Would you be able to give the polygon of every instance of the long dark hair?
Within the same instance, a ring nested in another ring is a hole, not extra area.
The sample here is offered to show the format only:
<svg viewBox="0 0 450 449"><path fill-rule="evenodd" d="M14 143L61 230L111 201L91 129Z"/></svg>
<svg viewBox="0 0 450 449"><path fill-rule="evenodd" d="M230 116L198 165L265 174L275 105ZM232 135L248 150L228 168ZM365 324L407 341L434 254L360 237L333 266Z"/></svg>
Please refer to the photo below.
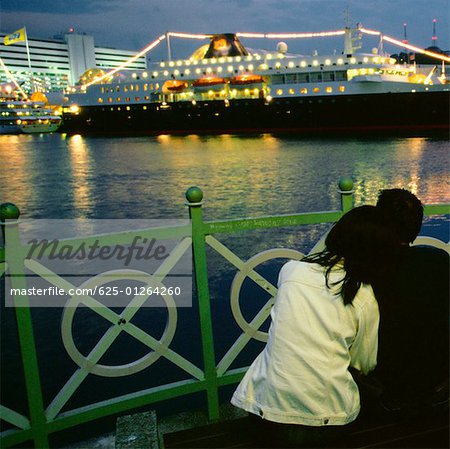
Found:
<svg viewBox="0 0 450 449"><path fill-rule="evenodd" d="M325 273L327 287L331 288L329 281L330 275L334 267L338 264L342 264L345 272L344 276L340 281L334 282L333 286L341 284L340 293L345 304L351 304L362 284L380 284L387 281L387 276L395 261L398 246L392 228L385 223L382 213L374 206L360 206L349 211L333 226L325 240L326 249L322 252L306 256L303 261L318 264L326 268Z"/></svg>

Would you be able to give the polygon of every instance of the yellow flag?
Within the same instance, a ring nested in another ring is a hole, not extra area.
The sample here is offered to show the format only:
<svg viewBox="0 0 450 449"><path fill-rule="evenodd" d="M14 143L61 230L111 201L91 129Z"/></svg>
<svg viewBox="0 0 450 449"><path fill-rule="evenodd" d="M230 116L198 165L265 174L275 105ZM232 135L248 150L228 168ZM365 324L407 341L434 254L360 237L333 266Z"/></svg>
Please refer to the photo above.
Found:
<svg viewBox="0 0 450 449"><path fill-rule="evenodd" d="M4 44L7 45L16 44L14 43L25 41L26 36L25 31L25 27L24 27L20 29L11 34L4 37Z"/></svg>

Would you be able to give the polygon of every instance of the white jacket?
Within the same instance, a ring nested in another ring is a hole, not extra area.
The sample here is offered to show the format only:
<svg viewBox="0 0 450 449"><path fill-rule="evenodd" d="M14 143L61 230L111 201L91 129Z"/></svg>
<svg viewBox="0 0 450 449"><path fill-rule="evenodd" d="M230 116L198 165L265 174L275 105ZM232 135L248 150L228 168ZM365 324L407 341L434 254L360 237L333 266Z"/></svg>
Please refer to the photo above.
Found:
<svg viewBox="0 0 450 449"><path fill-rule="evenodd" d="M360 288L352 304L345 306L341 296L335 294L337 288L330 290L325 285L324 268L318 265L299 261L290 261L282 267L279 277L277 298L271 313L272 322L269 331L269 337L266 347L249 368L230 401L236 406L274 422L314 426L347 424L356 418L360 409L360 400L357 386L348 369L350 365L366 374L376 366L379 313L377 304L371 287L365 285ZM330 276L330 285L343 277L343 269L335 269Z"/></svg>

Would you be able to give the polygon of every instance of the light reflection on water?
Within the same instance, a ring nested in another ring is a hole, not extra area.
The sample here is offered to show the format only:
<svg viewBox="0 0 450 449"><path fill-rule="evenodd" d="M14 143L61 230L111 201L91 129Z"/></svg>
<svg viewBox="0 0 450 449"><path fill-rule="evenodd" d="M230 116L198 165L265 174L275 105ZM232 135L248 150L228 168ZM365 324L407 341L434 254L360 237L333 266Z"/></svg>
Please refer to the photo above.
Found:
<svg viewBox="0 0 450 449"><path fill-rule="evenodd" d="M225 218L299 212L337 208L339 204L336 182L341 176L350 175L355 179L355 204L373 203L380 189L388 187L405 187L417 194L426 203L448 202L450 197L447 179L449 164L447 141L418 138L371 140L308 140L280 138L269 135L246 137L227 135L208 137L193 135L182 137L167 136L108 139L54 134L37 136L1 136L2 191L0 200L15 202L27 217L67 218L78 217L101 218L161 218L186 216L183 193L191 185L199 185L205 192L205 215L209 218Z"/></svg>

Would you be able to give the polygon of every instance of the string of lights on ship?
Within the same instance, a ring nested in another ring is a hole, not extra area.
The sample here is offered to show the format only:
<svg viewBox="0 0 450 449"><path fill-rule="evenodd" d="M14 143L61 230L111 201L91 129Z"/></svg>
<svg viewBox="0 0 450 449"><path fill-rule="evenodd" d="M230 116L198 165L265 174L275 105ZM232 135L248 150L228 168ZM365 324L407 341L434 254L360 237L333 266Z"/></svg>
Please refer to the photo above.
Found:
<svg viewBox="0 0 450 449"><path fill-rule="evenodd" d="M96 77L91 81L82 85L81 90L85 90L90 86L110 79L114 74L127 67L132 63L155 48L163 41L167 38L173 37L191 39L197 39L201 40L210 38L211 35L171 32L160 36L131 58L114 69L100 76ZM237 37L247 38L280 39L296 39L337 36L345 34L345 30L304 33L236 33ZM379 37L381 42L385 41L392 44L439 60L445 62L450 62L450 57L421 48L385 35L381 32L364 28L358 28L361 33ZM243 57L238 57L216 58L201 61L202 64L211 64L229 62L240 62ZM170 61L167 63L161 62L161 68L167 67L179 67L199 64L199 61ZM256 60L257 61L261 59L261 55L251 55L244 58L248 61ZM372 62L379 63L384 63L384 58L375 55ZM168 77L172 75L168 70L164 70L163 75ZM304 67L308 65L307 61L300 61L300 66ZM311 65L320 65L319 60L313 60ZM179 69L174 69L173 75L181 74ZM281 67L281 61L274 64L276 69ZM264 58L269 61L273 56L269 54ZM396 61L386 58L386 61L393 63ZM184 73L188 76L190 69L186 69ZM153 72L152 77L158 76L158 72ZM325 64L331 64L331 61L325 59ZM281 54L276 57L281 59L285 56ZM354 57L350 62L354 64L356 61ZM253 70L249 65L246 70ZM234 70L230 65L228 71ZM149 76L145 71L143 76ZM201 73L201 69L195 69L200 71L195 73ZM218 73L223 70L218 68ZM212 73L212 67L208 68ZM264 66L259 68L265 70ZM293 64L292 60L289 64Z"/></svg>

